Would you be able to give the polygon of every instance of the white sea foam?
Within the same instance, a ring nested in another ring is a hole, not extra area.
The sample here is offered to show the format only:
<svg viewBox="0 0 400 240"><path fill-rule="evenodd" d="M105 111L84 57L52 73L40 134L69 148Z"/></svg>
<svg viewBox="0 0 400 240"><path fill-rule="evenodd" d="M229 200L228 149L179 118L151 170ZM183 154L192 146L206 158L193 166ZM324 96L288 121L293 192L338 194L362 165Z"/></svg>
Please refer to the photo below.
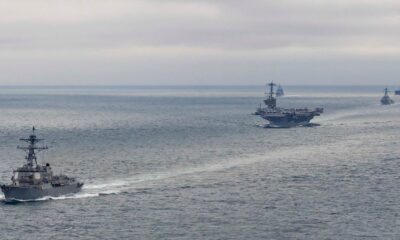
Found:
<svg viewBox="0 0 400 240"><path fill-rule="evenodd" d="M159 183L159 181L188 175L199 174L208 172L223 171L234 167L238 167L252 164L260 162L285 161L296 161L296 159L308 159L310 155L317 154L322 156L312 159L322 159L325 153L334 151L336 155L341 152L346 152L347 146L357 144L354 139L357 139L357 136L351 136L348 138L343 140L339 143L329 143L325 145L311 146L303 146L287 149L282 148L260 155L250 155L243 157L228 159L219 163L206 164L201 166L174 170L169 172L163 172L151 174L142 174L132 177L124 179L115 179L105 180L99 183L88 183L83 189L81 193L76 194L76 198L92 197L109 194L117 194L123 192L128 192L141 186L140 183L148 183L150 182Z"/></svg>
<svg viewBox="0 0 400 240"><path fill-rule="evenodd" d="M187 175L199 174L208 172L223 171L235 167L239 167L261 162L267 162L272 163L274 162L293 161L305 159L322 159L327 155L333 152L337 155L348 152L348 146L353 146L356 144L361 144L360 149L365 143L357 143L358 137L353 135L343 139L338 142L323 144L325 145L302 146L286 148L280 148L274 151L269 151L262 154L254 154L236 158L226 159L218 163L212 163L199 166L180 169L175 169L170 171L147 174L141 174L121 179L110 179L98 180L94 182L87 182L84 186L81 192L75 194L56 197L44 197L33 201L57 200L74 199L98 197L103 195L118 194L125 192L130 192L141 187L144 182L148 186L150 182L158 184L163 180L170 179ZM363 139L375 139L373 135L367 138ZM310 157L311 155L322 155L318 156ZM0 200L4 200L4 196Z"/></svg>
<svg viewBox="0 0 400 240"><path fill-rule="evenodd" d="M382 106L378 103L372 105L364 107L355 108L347 110L343 110L335 112L331 114L325 113L319 117L318 118L318 122L333 122L331 121L337 122L337 120L351 119L370 116L381 115L379 116L385 115L389 113L393 113L395 110L397 113L398 109L394 105L390 106Z"/></svg>

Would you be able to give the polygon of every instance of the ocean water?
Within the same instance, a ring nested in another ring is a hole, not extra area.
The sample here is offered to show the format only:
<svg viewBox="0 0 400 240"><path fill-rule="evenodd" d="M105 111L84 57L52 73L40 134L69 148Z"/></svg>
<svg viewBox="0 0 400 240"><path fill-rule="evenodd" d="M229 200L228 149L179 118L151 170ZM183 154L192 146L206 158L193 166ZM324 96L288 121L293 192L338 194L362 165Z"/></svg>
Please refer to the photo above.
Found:
<svg viewBox="0 0 400 240"><path fill-rule="evenodd" d="M356 86L352 87L290 86L285 88L286 96L278 100L280 106L313 107L325 107L325 114L312 120L318 127L282 129L264 129L265 120L251 114L263 99L263 87L245 87L5 87L0 90L0 183L9 183L12 170L24 163L24 153L16 149L20 138L28 135L33 124L50 149L37 155L41 163L50 162L55 171L75 176L85 182L83 191L74 195L15 204L0 203L0 239L322 239L400 239L400 143L400 104L382 107L379 103L383 87Z"/></svg>

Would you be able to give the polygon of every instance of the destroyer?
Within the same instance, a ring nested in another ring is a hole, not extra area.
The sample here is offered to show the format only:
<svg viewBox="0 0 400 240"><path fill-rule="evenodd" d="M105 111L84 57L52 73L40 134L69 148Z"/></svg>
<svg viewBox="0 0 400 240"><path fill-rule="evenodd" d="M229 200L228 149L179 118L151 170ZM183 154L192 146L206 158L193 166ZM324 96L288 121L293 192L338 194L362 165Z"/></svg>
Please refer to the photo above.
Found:
<svg viewBox="0 0 400 240"><path fill-rule="evenodd" d="M277 107L277 100L275 96L274 89L275 84L272 82L268 84L270 90L265 100L264 101L266 107L259 107L255 113L255 115L259 115L263 118L269 121L268 127L287 127L302 126L306 126L310 125L310 121L315 117L313 116L318 116L323 113L323 108L319 108L311 109L305 108L297 109L293 108L289 109L281 108Z"/></svg>
<svg viewBox="0 0 400 240"><path fill-rule="evenodd" d="M38 142L43 140L36 137L35 132L35 128L33 127L31 136L25 139L23 138L19 140L29 143L28 147L22 147L18 146L17 148L26 151L27 153L26 159L27 163L18 169L13 171L13 175L11 179L12 182L8 185L2 185L1 188L7 201L17 200L33 200L49 196L50 197L55 197L68 194L75 193L81 190L83 183L78 181L74 178L69 177L65 175L54 175L49 163L42 165L38 164L37 161L35 150L40 151L48 149L48 146L35 146Z"/></svg>
<svg viewBox="0 0 400 240"><path fill-rule="evenodd" d="M394 103L394 102L388 95L388 90L386 87L384 90L384 95L381 99L381 104L384 105L389 105Z"/></svg>
<svg viewBox="0 0 400 240"><path fill-rule="evenodd" d="M276 97L280 97L284 96L284 92L282 87L280 86L282 85L278 85L278 87L276 91Z"/></svg>

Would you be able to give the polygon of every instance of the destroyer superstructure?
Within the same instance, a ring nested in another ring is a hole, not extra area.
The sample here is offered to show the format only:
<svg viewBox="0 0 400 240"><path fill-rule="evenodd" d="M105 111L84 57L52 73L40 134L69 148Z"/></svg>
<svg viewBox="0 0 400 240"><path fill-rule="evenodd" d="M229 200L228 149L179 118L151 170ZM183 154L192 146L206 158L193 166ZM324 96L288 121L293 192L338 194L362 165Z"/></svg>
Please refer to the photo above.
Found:
<svg viewBox="0 0 400 240"><path fill-rule="evenodd" d="M7 185L2 185L1 188L5 196L5 200L33 200L45 197L54 197L79 192L83 186L83 182L79 182L74 178L63 175L54 175L49 163L45 165L40 165L37 161L36 152L48 149L47 145L39 147L36 144L44 139L36 138L34 126L32 129L32 134L27 138L20 138L21 141L28 143L28 146L16 147L27 152L27 154L25 158L27 162L22 166L13 171L13 175L11 178L11 183Z"/></svg>
<svg viewBox="0 0 400 240"><path fill-rule="evenodd" d="M311 120L314 116L318 116L323 112L323 108L307 109L309 108L281 108L277 107L277 100L276 96L274 92L274 86L277 86L272 82L266 85L269 87L269 93L266 92L266 98L264 101L266 107L259 107L255 113L256 114L269 121L269 127L285 127L304 126L309 125Z"/></svg>

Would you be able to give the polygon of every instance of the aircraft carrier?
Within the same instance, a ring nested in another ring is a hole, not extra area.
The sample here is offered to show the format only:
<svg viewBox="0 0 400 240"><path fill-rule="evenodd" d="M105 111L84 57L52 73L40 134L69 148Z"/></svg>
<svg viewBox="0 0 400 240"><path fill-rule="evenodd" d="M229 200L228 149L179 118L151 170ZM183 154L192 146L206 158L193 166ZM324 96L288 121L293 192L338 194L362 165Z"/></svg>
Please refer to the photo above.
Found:
<svg viewBox="0 0 400 240"><path fill-rule="evenodd" d="M323 112L323 108L317 108L313 109L305 108L283 108L277 107L277 99L274 92L274 86L277 86L272 82L266 85L269 86L269 93L266 93L266 98L264 101L266 107L262 107L260 106L254 114L260 116L265 119L269 121L268 127L286 128L290 127L301 126L309 126L312 119L316 116L320 116Z"/></svg>

